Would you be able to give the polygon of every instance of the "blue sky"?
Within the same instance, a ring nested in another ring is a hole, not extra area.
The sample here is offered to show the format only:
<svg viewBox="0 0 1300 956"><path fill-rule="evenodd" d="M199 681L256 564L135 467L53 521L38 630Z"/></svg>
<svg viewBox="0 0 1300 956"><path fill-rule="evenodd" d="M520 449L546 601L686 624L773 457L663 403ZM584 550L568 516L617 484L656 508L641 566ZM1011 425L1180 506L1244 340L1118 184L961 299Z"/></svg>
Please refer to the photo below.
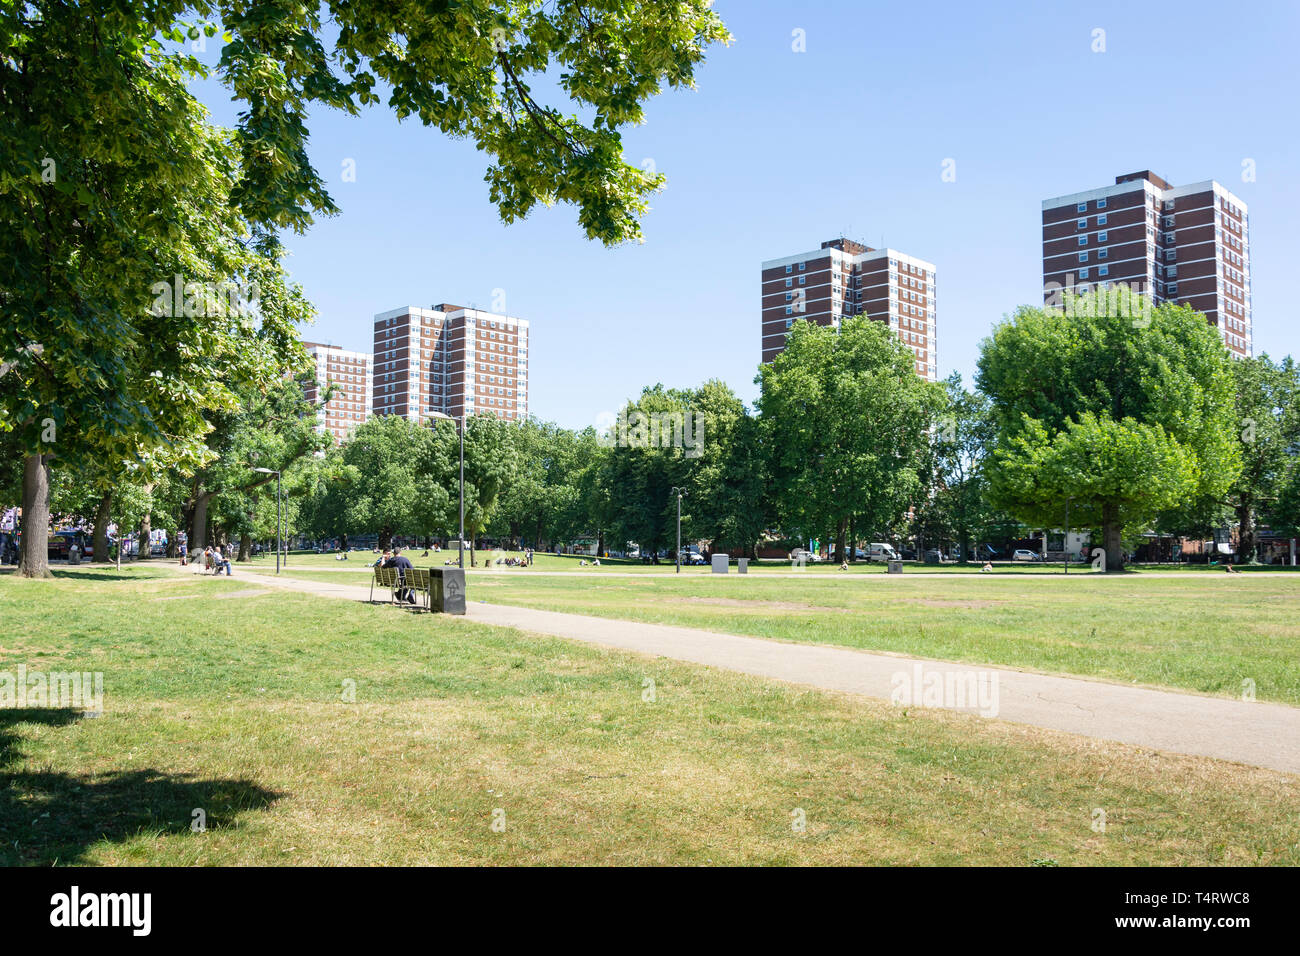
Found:
<svg viewBox="0 0 1300 956"><path fill-rule="evenodd" d="M322 110L313 115L311 154L343 212L288 240L291 270L320 311L307 337L369 352L375 312L445 301L490 309L495 289L505 290L507 312L531 321L530 402L533 415L579 429L654 382L686 388L719 377L751 404L759 352L759 268L761 261L810 249L839 234L896 248L938 265L938 373L972 376L981 339L1014 306L1041 298L1040 200L1111 183L1118 174L1149 168L1176 185L1216 178L1246 202L1250 211L1255 349L1275 356L1300 352L1294 306L1285 304L1285 278L1300 260L1296 104L1300 90L1293 46L1300 14L1295 4L1125 3L793 3L717 0L736 42L712 49L694 91L669 92L649 102L646 124L625 133L626 156L637 165L649 158L668 180L644 223L646 243L609 249L585 240L570 206L547 208L508 228L500 223L481 177L488 161L471 147L375 107L357 118ZM206 83L200 91L220 122L234 121L225 91ZM342 182L344 160L356 160L356 182ZM955 182L941 180L945 159L955 160ZM1255 182L1241 179L1245 159L1254 160ZM1096 29L1105 30L1105 52L1093 52ZM795 30L802 30L807 52L792 51Z"/></svg>

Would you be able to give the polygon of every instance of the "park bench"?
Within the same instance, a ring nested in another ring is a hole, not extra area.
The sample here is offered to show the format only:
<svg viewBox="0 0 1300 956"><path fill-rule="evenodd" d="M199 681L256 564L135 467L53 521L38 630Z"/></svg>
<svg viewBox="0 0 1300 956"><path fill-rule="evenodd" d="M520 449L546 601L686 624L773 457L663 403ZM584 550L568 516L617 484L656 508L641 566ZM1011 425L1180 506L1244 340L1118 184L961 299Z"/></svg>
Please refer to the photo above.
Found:
<svg viewBox="0 0 1300 956"><path fill-rule="evenodd" d="M431 612L431 599L432 589L431 572L427 569L410 568L404 571L393 568L375 567L370 594L370 603L374 603L374 591L376 586L389 591L389 603L398 603L398 593L404 590L411 590L417 597L416 607Z"/></svg>
<svg viewBox="0 0 1300 956"><path fill-rule="evenodd" d="M374 603L374 591L376 586L389 590L389 603L396 603L396 592L399 586L398 573L396 568L374 567L370 593L370 603Z"/></svg>
<svg viewBox="0 0 1300 956"><path fill-rule="evenodd" d="M432 575L429 569L411 568L405 575L404 586L414 592L417 597L417 601L422 603L423 611L432 611ZM417 602L417 607L421 606Z"/></svg>

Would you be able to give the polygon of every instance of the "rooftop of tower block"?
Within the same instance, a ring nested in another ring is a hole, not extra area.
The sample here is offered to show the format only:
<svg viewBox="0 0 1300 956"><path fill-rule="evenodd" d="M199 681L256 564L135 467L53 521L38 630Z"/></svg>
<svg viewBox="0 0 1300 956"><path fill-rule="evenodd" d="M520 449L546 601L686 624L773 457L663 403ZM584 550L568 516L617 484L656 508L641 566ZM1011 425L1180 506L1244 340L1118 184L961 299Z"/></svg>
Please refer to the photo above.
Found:
<svg viewBox="0 0 1300 956"><path fill-rule="evenodd" d="M855 255L867 252L874 251L871 247L859 242L841 237L823 242L822 241L821 248L834 248L849 254Z"/></svg>
<svg viewBox="0 0 1300 956"><path fill-rule="evenodd" d="M1117 185L1124 183L1145 180L1150 182L1162 190L1168 190L1173 188L1171 184L1149 170L1144 170L1136 172L1117 176L1115 181Z"/></svg>

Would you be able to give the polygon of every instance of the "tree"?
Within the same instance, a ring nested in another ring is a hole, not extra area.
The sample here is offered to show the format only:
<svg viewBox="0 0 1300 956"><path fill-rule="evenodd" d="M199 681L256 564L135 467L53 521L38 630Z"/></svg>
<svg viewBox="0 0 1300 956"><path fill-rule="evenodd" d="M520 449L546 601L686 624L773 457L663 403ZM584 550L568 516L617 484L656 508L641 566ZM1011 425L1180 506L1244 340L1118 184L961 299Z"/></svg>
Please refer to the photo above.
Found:
<svg viewBox="0 0 1300 956"><path fill-rule="evenodd" d="M895 527L922 490L916 466L926 449L927 431L943 403L940 389L916 376L913 353L884 325L862 317L843 319L839 328L794 322L784 351L759 371L760 404L769 452L774 502L785 524L798 528L805 537L827 530L842 555L846 553L846 535L850 524L882 534Z"/></svg>
<svg viewBox="0 0 1300 956"><path fill-rule="evenodd" d="M338 529L337 533L377 532L381 551L388 548L395 533L429 531L436 523L435 513L445 516L449 502L446 469L435 464L441 457L432 430L399 416L380 416L364 421L334 455L317 487L327 500L316 505L317 510L310 527L320 530L322 526Z"/></svg>
<svg viewBox="0 0 1300 956"><path fill-rule="evenodd" d="M204 409L231 406L230 382L264 380L295 338L292 299L270 295L261 309L247 301L250 288L282 282L277 255L248 242L251 228L231 202L242 176L236 147L224 132L213 127L186 85L203 70L194 57L167 48L159 31L173 33L171 10L98 5L91 17L83 7L54 2L0 5L0 150L7 158L0 172L0 303L7 318L0 330L0 367L7 369L0 395L0 430L11 431L25 460L23 575L48 575L43 529L48 525L51 462L77 471L95 462L194 462L203 456Z"/></svg>
<svg viewBox="0 0 1300 956"><path fill-rule="evenodd" d="M586 236L611 245L641 238L639 219L663 177L625 162L619 129L643 122L643 103L666 85L693 87L695 70L710 45L731 39L707 0L680 0L651 4L619 0L560 0L544 4L515 0L481 0L433 5L405 0L330 1L327 5L331 29L329 47L316 5L214 4L232 38L222 52L219 73L247 108L241 119L238 140L249 178L236 198L248 218L302 231L314 212L331 213L335 207L307 157L308 132L303 119L312 101L354 112L378 101L377 82L388 87L388 105L399 119L414 117L450 136L470 139L494 160L485 177L491 199L507 224L528 215L540 203L566 202L576 206ZM585 118L537 101L532 86L538 80L558 89Z"/></svg>
<svg viewBox="0 0 1300 956"><path fill-rule="evenodd" d="M1233 363L1235 386L1238 446L1242 464L1241 473L1228 489L1228 504L1234 512L1239 534L1238 552L1245 561L1255 561L1259 515L1273 510L1280 494L1288 462L1288 449L1294 449L1300 435L1287 426L1295 419L1290 410L1300 392L1300 371L1288 356L1281 364L1274 364L1265 353L1258 357L1248 357Z"/></svg>
<svg viewBox="0 0 1300 956"><path fill-rule="evenodd" d="M955 373L943 383L945 392L945 405L932 433L922 481L924 488L917 510L916 526L924 540L953 539L960 545L960 563L967 563L971 554L974 537L992 518L987 499L987 487L983 471L984 459L992 437L991 414L986 396L963 388L960 375Z"/></svg>
<svg viewBox="0 0 1300 956"><path fill-rule="evenodd" d="M747 556L756 557L756 545L766 526L766 468L758 423L731 390L721 381L711 379L695 391L690 400L690 413L696 418L698 434L693 435L697 445L688 459L689 531L692 539L711 539L713 551L740 549Z"/></svg>
<svg viewBox="0 0 1300 956"><path fill-rule="evenodd" d="M1073 525L1100 527L1107 571L1122 570L1124 528L1141 527L1182 499L1222 497L1239 472L1231 361L1219 336L1202 315L1184 306L1165 304L1152 308L1142 299L1122 293L1117 301L1097 292L1064 311L1023 306L982 344L977 382L992 402L996 438L987 466L991 502L1024 521L1045 527L1060 526L1067 497Z"/></svg>
<svg viewBox="0 0 1300 956"><path fill-rule="evenodd" d="M675 542L676 498L671 491L675 487L687 488L691 462L687 455L699 441L689 392L657 385L643 389L641 395L623 408L614 427L601 439L609 450L603 475L588 484L593 493L607 493L608 532L619 542L636 541L643 552L658 560L658 552ZM683 526L689 527L694 501L688 496L683 503Z"/></svg>
<svg viewBox="0 0 1300 956"><path fill-rule="evenodd" d="M470 546L471 567L476 564L475 545L478 538L495 517L503 490L512 478L515 464L512 454L511 434L515 426L489 414L469 416L465 423L465 501L464 524ZM440 450L437 459L454 464L458 472L455 423L443 420L438 422L436 441ZM448 525L459 528L459 477L457 473L451 480L431 475L431 479L452 488L442 512ZM452 474L449 468L441 474Z"/></svg>
<svg viewBox="0 0 1300 956"><path fill-rule="evenodd" d="M259 467L281 472L281 510L296 518L297 502L305 493L307 482L301 482L297 473L315 454L331 446L332 436L317 430L319 405L305 399L306 372L294 377L281 377L265 388L242 387L238 392L238 406L233 409L207 414L212 428L206 439L210 460L189 475L189 488L182 508L191 549L205 547L208 523L224 537L239 538L239 561L248 560L252 538L275 538L276 509L274 475L252 470ZM328 401L332 392L327 389L321 401Z"/></svg>
<svg viewBox="0 0 1300 956"><path fill-rule="evenodd" d="M573 431L532 418L514 424L507 432L512 466L509 480L501 492L498 510L489 530L500 535L530 542L540 548L542 540L553 536L561 514L572 507L578 492L575 483L581 467L578 437Z"/></svg>
<svg viewBox="0 0 1300 956"><path fill-rule="evenodd" d="M581 534L594 531L599 539L598 556L604 556L605 550L603 546L614 524L614 499L611 487L613 449L605 444L594 428L589 427L575 435L576 445L575 452L576 472L572 482L573 495L565 495L564 504L557 510L551 536L553 541L569 540Z"/></svg>

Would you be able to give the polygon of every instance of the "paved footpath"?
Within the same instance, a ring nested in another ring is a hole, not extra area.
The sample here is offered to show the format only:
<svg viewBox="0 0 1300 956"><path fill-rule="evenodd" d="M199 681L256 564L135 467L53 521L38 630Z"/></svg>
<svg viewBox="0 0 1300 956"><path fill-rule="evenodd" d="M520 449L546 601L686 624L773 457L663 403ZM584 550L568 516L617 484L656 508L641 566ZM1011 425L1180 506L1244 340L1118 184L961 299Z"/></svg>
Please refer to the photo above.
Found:
<svg viewBox="0 0 1300 956"><path fill-rule="evenodd" d="M946 679L989 680L997 674L998 719L1180 754L1206 756L1300 775L1300 708L1280 704L1226 699L1077 678L1042 675L997 667L986 667L824 646L799 644L687 628L483 603L469 603L467 617L471 620L822 688L890 700L898 674L915 687L918 666L922 677L935 673ZM367 601L369 587L258 574L257 584L334 598Z"/></svg>

